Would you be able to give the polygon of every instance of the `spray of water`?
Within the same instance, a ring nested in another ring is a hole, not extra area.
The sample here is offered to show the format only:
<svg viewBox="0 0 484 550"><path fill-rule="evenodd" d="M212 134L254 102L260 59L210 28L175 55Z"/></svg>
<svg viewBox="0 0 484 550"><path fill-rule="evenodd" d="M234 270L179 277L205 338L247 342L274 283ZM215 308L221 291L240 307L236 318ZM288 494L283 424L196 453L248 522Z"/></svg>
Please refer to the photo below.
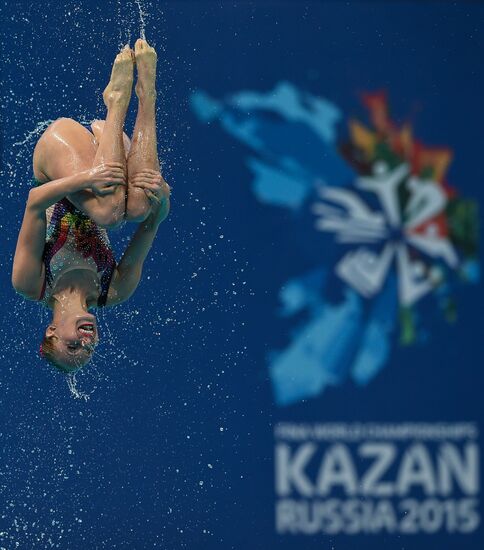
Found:
<svg viewBox="0 0 484 550"><path fill-rule="evenodd" d="M77 381L75 373L70 373L66 375L67 383L72 396L76 399L82 399L85 401L89 400L90 395L86 393L79 390L77 386Z"/></svg>
<svg viewBox="0 0 484 550"><path fill-rule="evenodd" d="M140 38L144 40L146 40L146 22L145 17L147 16L147 12L145 7L142 2L142 0L135 0L138 9L140 22Z"/></svg>
<svg viewBox="0 0 484 550"><path fill-rule="evenodd" d="M24 137L23 139L16 142L11 145L14 147L22 146L31 143L33 139L39 136L54 120L46 120L44 121L38 122L34 129L30 130Z"/></svg>
<svg viewBox="0 0 484 550"><path fill-rule="evenodd" d="M54 119L48 119L50 120L39 121L35 127L24 135L22 139L12 144L12 147L16 147L28 145L32 143L34 139L38 138L53 121L54 123ZM80 116L76 118L80 124L89 125L96 120L84 116Z"/></svg>

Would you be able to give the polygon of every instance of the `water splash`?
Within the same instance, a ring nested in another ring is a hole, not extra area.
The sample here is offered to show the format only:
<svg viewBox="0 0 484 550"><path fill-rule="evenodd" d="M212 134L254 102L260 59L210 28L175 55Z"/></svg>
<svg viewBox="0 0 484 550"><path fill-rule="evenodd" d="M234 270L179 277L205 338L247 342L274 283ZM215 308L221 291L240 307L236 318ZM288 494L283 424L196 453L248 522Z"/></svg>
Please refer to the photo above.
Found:
<svg viewBox="0 0 484 550"><path fill-rule="evenodd" d="M40 136L41 134L54 120L47 120L38 122L34 129L30 130L24 137L23 139L12 144L13 147L22 146L28 144L36 137Z"/></svg>
<svg viewBox="0 0 484 550"><path fill-rule="evenodd" d="M146 9L142 2L142 0L135 0L135 2L138 8L140 23L140 38L144 40L146 40L146 22L145 17L149 14L144 10Z"/></svg>
<svg viewBox="0 0 484 550"><path fill-rule="evenodd" d="M49 125L55 121L55 119L50 119L48 120L40 121L33 129L27 132L22 139L12 144L13 147L23 146L31 143L33 139L39 137L46 129ZM81 124L86 126L90 126L96 119L82 115L77 117L77 121Z"/></svg>
<svg viewBox="0 0 484 550"><path fill-rule="evenodd" d="M76 399L84 399L85 402L90 398L90 394L80 391L77 387L77 381L75 373L70 373L66 375L67 383L72 396Z"/></svg>

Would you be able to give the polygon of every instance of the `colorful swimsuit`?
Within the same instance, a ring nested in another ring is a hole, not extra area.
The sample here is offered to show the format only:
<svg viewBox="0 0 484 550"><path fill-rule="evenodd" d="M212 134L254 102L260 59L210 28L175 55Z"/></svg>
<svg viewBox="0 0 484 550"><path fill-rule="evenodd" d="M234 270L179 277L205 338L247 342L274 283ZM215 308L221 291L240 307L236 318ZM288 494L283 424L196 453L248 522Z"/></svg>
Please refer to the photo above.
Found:
<svg viewBox="0 0 484 550"><path fill-rule="evenodd" d="M76 269L86 269L94 272L97 276L99 291L97 307L105 306L112 276L116 267L116 263L107 234L106 230L101 228L86 215L75 207L68 199L64 198L47 209L46 214L47 229L43 260L45 267L45 279L40 299L47 304L61 276L67 272Z"/></svg>

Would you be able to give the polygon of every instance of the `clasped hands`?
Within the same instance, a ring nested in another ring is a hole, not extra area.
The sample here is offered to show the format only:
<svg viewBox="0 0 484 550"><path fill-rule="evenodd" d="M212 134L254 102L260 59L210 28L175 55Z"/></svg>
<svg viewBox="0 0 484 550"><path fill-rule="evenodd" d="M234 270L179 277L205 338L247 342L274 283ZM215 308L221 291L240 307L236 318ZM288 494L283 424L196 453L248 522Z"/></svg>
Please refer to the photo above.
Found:
<svg viewBox="0 0 484 550"><path fill-rule="evenodd" d="M162 221L167 214L169 209L169 198L171 189L159 171L148 169L144 169L129 177L129 187L142 189L146 195L152 206L152 213ZM125 168L123 164L118 162L105 162L86 171L87 178L86 185L95 195L102 196L113 194L118 186L127 186Z"/></svg>

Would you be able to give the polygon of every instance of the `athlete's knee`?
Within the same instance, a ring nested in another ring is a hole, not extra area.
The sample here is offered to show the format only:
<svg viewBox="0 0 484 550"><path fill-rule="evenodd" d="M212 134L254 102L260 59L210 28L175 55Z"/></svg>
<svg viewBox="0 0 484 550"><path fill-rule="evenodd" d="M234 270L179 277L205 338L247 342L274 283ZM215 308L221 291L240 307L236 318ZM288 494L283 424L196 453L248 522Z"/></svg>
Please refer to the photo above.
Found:
<svg viewBox="0 0 484 550"><path fill-rule="evenodd" d="M105 201L104 205L99 206L91 213L91 217L96 224L106 229L116 229L122 224L125 216L124 206L124 202L120 201Z"/></svg>
<svg viewBox="0 0 484 550"><path fill-rule="evenodd" d="M68 117L59 117L50 125L53 126L55 125L60 126L58 125L69 127L76 126L76 127L80 125L80 123L73 119Z"/></svg>
<svg viewBox="0 0 484 550"><path fill-rule="evenodd" d="M67 128L77 127L80 124L72 118L63 117L59 117L52 122L50 124L46 129L43 136L47 136L54 131L57 132L61 131Z"/></svg>
<svg viewBox="0 0 484 550"><path fill-rule="evenodd" d="M92 218L95 223L99 226L103 228L112 230L120 227L125 217L112 213L102 213L96 215Z"/></svg>
<svg viewBox="0 0 484 550"><path fill-rule="evenodd" d="M64 142L63 140L59 141L59 137L63 137L69 134L72 129L78 129L78 127L83 127L78 122L70 118L61 117L53 121L45 130L40 137L35 148L40 150L45 149L49 150L54 146Z"/></svg>
<svg viewBox="0 0 484 550"><path fill-rule="evenodd" d="M147 218L151 211L151 207L147 199L143 200L130 201L128 196L126 212L126 220L132 222L136 222L138 223L143 221Z"/></svg>

